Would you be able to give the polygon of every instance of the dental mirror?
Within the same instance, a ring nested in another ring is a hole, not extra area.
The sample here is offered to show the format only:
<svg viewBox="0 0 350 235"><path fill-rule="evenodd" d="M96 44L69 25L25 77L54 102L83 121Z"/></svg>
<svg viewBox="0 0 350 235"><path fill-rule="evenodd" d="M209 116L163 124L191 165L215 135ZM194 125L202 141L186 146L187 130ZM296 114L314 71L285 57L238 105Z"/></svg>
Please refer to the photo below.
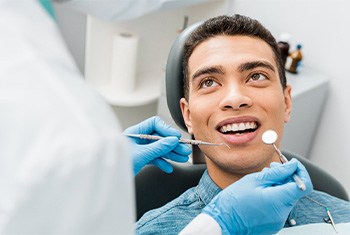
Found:
<svg viewBox="0 0 350 235"><path fill-rule="evenodd" d="M264 132L262 136L262 139L265 144L274 144L276 141L278 137L277 133L275 131L271 130L268 130Z"/></svg>
<svg viewBox="0 0 350 235"><path fill-rule="evenodd" d="M276 147L275 143L278 137L277 133L273 130L268 130L264 132L262 136L262 140L265 144L272 145L277 153L278 153L281 162L284 163L288 162L287 158L283 155L281 151ZM293 178L300 190L304 191L306 190L306 186L300 178L295 174L293 174Z"/></svg>

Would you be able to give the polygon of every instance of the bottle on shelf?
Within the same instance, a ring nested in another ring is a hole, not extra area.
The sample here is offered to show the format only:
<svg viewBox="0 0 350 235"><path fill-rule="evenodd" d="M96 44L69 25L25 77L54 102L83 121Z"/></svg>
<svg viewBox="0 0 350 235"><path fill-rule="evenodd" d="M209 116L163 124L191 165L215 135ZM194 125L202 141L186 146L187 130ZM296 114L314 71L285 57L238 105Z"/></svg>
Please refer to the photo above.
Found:
<svg viewBox="0 0 350 235"><path fill-rule="evenodd" d="M300 72L301 66L301 62L303 57L302 54L301 50L302 46L301 44L297 44L296 50L290 53L288 57L286 62L285 67L288 72L296 74L299 72Z"/></svg>
<svg viewBox="0 0 350 235"><path fill-rule="evenodd" d="M286 65L286 62L287 58L289 55L290 43L289 45L290 35L287 33L282 33L281 35L280 33L278 44L277 44L281 54L282 60L284 65Z"/></svg>

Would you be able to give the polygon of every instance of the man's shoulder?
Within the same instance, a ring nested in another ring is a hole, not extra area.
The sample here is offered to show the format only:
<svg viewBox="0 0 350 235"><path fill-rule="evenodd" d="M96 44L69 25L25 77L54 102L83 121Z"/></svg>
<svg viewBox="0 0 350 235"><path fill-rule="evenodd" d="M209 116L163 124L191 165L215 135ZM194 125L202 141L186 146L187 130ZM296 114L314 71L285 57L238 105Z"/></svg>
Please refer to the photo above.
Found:
<svg viewBox="0 0 350 235"><path fill-rule="evenodd" d="M306 200L312 201L310 198L320 203L317 205L327 207L336 211L342 208L346 210L344 211L350 214L350 202L346 201L336 197L320 191L314 190L311 194L306 197L303 198L304 202ZM318 204L316 203L314 202L314 204Z"/></svg>
<svg viewBox="0 0 350 235"><path fill-rule="evenodd" d="M176 234L180 231L196 216L200 213L202 208L198 204L198 200L195 193L195 188L190 188L185 192L177 198L173 200L165 205L159 208L149 211L143 215L136 225L136 233L139 234L148 233L157 234Z"/></svg>
<svg viewBox="0 0 350 235"><path fill-rule="evenodd" d="M350 222L350 202L346 201L333 196L326 193L314 190L311 194L299 200L299 201L293 210L291 214L292 218L294 216L298 221L299 225L303 224L316 223L323 223L327 215L326 209L327 207L330 211L335 223L341 223Z"/></svg>

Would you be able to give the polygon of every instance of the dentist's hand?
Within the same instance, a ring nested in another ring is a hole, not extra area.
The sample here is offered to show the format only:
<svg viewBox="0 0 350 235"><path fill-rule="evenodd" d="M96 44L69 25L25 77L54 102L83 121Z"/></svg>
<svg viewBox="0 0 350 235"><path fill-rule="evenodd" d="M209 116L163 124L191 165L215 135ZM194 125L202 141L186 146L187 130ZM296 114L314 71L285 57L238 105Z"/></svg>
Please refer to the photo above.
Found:
<svg viewBox="0 0 350 235"><path fill-rule="evenodd" d="M158 117L152 117L138 124L128 128L124 132L124 134L142 134L157 135L167 137L156 141L136 138L129 138L133 143L132 149L133 167L135 176L146 164L152 164L158 167L162 170L168 173L173 171L171 164L163 159L168 159L179 162L188 162L188 155L191 154L191 148L185 144L179 143L179 138L181 137L181 133L164 122Z"/></svg>
<svg viewBox="0 0 350 235"><path fill-rule="evenodd" d="M272 163L270 168L266 168L259 172L250 174L245 176L222 191L203 209L203 212L209 215L217 221L221 228L223 234L268 234L275 233L282 229L286 221L291 210L295 205L299 199L311 192L313 188L310 178L304 166L295 159L283 164ZM306 191L301 191L291 177L295 172L306 185Z"/></svg>

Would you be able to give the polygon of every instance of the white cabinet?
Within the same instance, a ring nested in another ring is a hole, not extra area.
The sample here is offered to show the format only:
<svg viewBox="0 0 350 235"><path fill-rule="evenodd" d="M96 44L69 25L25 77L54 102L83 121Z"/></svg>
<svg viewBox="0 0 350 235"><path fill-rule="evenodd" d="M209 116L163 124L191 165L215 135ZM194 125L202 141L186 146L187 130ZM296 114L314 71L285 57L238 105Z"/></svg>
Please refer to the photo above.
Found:
<svg viewBox="0 0 350 235"><path fill-rule="evenodd" d="M310 68L304 68L299 75L287 74L287 81L292 87L292 97L293 105L291 117L291 120L286 124L281 145L281 148L294 152L308 158L312 148L314 136L315 137L322 114L324 105L326 100L329 87L329 78L323 74Z"/></svg>

